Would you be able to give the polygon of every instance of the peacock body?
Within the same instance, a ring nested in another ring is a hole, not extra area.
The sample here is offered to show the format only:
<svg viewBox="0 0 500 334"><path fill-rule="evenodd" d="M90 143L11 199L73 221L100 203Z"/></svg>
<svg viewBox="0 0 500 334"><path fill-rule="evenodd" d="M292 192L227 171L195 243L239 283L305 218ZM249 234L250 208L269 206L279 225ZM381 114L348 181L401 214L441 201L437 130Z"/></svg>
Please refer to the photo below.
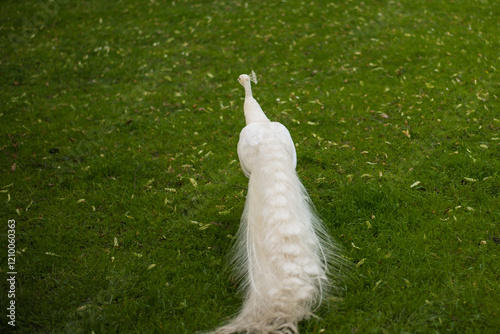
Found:
<svg viewBox="0 0 500 334"><path fill-rule="evenodd" d="M253 71L251 76L242 74L238 80L245 90L244 112L246 124L240 134L237 150L242 170L249 179L248 190L243 214L232 252L231 264L244 296L243 305L238 315L226 325L218 329L215 333L298 333L297 323L313 315L314 308L318 306L327 294L331 286L330 271L332 265L339 267L342 261L337 246L328 235L316 213L308 195L295 170L297 161L295 147L289 132L283 124L270 121L252 95L251 81L256 81Z"/></svg>

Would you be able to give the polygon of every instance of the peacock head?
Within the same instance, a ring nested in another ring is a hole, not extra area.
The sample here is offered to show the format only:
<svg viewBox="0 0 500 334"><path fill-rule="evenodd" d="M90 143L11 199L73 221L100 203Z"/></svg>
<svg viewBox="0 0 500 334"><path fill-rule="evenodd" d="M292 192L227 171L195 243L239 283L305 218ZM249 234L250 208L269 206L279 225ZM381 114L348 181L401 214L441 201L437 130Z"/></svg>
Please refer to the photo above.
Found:
<svg viewBox="0 0 500 334"><path fill-rule="evenodd" d="M243 74L239 76L238 80L241 85L245 86L250 84L250 82L257 84L257 77L253 69L250 75Z"/></svg>
<svg viewBox="0 0 500 334"><path fill-rule="evenodd" d="M244 74L243 74L239 76L238 80L241 85L244 86L248 85L250 82L250 77L248 75Z"/></svg>

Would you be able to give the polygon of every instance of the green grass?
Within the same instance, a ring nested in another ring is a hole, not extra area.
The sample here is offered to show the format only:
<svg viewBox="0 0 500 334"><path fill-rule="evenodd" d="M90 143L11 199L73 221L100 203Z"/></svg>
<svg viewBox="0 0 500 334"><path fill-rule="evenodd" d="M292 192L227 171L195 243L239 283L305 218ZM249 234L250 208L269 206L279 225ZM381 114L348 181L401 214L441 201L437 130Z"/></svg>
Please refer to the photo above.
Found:
<svg viewBox="0 0 500 334"><path fill-rule="evenodd" d="M254 68L260 79L253 93L270 118L287 125L297 145L299 174L332 235L345 247L345 255L356 265L349 280L343 283L341 298L320 308L318 318L301 323L301 333L306 333L400 333L496 333L500 325L500 131L499 94L500 6L494 1L314 1L131 1L60 1L11 1L0 3L0 129L1 202L0 307L7 308L7 219L16 219L17 327L19 333L191 333L215 328L237 311L241 301L223 265L243 208L247 182L237 162L236 145L243 125L243 90L236 78ZM12 330L2 310L0 328ZM44 3L52 15L43 14Z"/></svg>

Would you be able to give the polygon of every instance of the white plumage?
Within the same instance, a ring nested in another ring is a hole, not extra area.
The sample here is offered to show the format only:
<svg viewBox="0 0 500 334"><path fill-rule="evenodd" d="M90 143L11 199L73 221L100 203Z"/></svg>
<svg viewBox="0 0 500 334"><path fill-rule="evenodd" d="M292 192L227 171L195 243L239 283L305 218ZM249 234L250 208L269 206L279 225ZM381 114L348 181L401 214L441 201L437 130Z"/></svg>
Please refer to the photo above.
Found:
<svg viewBox="0 0 500 334"><path fill-rule="evenodd" d="M342 261L337 247L326 232L317 216L307 193L296 173L296 153L294 144L286 127L279 123L270 121L252 95L251 81L257 82L253 70L251 75L241 75L238 79L245 91L244 113L247 124L241 132L237 150L242 170L249 179L248 191L245 206L233 251L231 264L244 296L243 306L236 318L217 330L216 333L298 333L297 324L300 320L310 317L314 308L318 306L327 294L331 282L329 278L331 266L336 264L338 270Z"/></svg>

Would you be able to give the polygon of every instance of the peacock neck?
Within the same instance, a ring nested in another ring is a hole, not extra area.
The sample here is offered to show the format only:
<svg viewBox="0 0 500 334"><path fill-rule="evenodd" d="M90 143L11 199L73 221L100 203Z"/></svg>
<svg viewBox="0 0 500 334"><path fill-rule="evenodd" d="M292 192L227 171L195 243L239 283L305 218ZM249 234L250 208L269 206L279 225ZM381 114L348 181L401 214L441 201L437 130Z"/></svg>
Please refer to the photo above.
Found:
<svg viewBox="0 0 500 334"><path fill-rule="evenodd" d="M250 97L251 98L253 97L252 92L251 85L248 81L248 83L244 85L245 95L245 97L246 99Z"/></svg>
<svg viewBox="0 0 500 334"><path fill-rule="evenodd" d="M244 115L245 113L246 124L261 122L271 122L264 113L261 108L257 101L253 97L252 92L250 84L244 86L245 90Z"/></svg>

